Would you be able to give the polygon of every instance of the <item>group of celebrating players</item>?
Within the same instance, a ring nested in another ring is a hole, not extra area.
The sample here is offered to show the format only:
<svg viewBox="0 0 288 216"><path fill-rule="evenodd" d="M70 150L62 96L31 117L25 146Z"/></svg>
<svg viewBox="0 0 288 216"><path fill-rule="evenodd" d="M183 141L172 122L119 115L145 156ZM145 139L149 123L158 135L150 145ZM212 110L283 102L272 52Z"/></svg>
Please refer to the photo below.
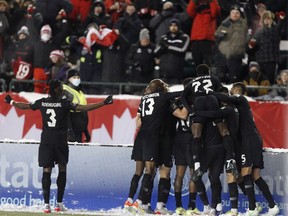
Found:
<svg viewBox="0 0 288 216"><path fill-rule="evenodd" d="M168 92L168 85L160 79L153 79L146 88L138 109L136 123L138 131L134 143L131 159L136 161L136 169L131 181L128 198L123 207L132 213L147 214L155 214L168 215L173 213L164 206L168 200L171 185L170 172L173 165L172 156L174 156L176 168L176 175L174 181L174 185L176 209L175 213L179 215L205 215L214 216L222 213L221 194L222 189L220 176L225 166L231 206L231 210L222 215L234 216L238 215L238 185L247 197L249 205L245 215L250 216L258 216L262 208L256 203L254 187L255 183L267 201L269 206L267 215L272 216L279 214L279 208L275 202L268 186L260 174L260 170L264 168L262 149L263 145L262 139L255 124L249 104L245 96L246 88L244 84L240 82L233 84L230 91L222 85L218 78L210 74L210 69L208 65L202 64L196 68L197 78L186 79L183 83L185 90L178 92ZM189 200L187 209L183 208L181 197L183 179L188 166L191 176L189 184ZM154 212L151 208L150 203L156 171L159 168L159 175L157 203ZM208 171L212 194L210 205L207 197L205 185L202 180L202 175ZM196 194L198 194L204 206L203 211L199 211L196 205ZM142 176L140 189L136 201L133 200L138 188L137 187Z"/></svg>

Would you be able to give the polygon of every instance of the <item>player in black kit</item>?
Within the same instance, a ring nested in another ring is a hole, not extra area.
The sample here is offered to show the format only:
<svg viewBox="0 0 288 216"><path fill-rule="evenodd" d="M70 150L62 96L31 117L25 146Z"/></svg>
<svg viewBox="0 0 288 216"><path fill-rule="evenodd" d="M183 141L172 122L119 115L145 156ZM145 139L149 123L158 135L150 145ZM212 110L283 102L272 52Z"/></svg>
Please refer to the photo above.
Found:
<svg viewBox="0 0 288 216"><path fill-rule="evenodd" d="M142 213L146 211L144 210L142 204L146 204L149 202L151 191L152 193L153 178L155 174L156 166L159 161L159 153L160 135L162 122L166 115L170 100L181 95L182 92L168 92L168 85L159 79L153 79L149 84L146 89L146 94L141 99L138 111L140 115L141 122L141 126L138 132L137 136L135 140L131 158L136 161L145 161L145 172L143 177L139 194L137 200L133 204L133 208L137 211ZM183 118L187 118L187 114Z"/></svg>
<svg viewBox="0 0 288 216"><path fill-rule="evenodd" d="M217 99L214 95L210 95L209 92L217 91L223 87L220 81L216 76L210 75L210 69L208 65L204 64L197 65L196 72L198 77L192 80L189 85L186 86L181 97L181 101L188 110L193 105L193 111L210 110L216 110L220 107L219 103ZM202 131L204 126L208 119L200 116L194 115L193 120L191 128L193 136L193 151L194 167L195 171L192 175L192 180L196 182L203 174L200 167L200 155L202 143ZM225 126L222 121L215 121L215 122L223 139L223 143L226 151L226 159L227 165L226 169L232 172L236 176L238 176L238 172L234 156L233 141L228 130Z"/></svg>
<svg viewBox="0 0 288 216"><path fill-rule="evenodd" d="M38 161L40 167L43 167L42 186L45 205L44 210L45 213L51 213L51 208L49 202L50 196L51 174L53 167L58 164L59 171L57 179L57 203L55 207L55 211L65 211L66 209L62 202L66 184L66 174L69 151L67 141L67 121L70 110L79 111L88 111L100 108L105 105L113 103L113 99L112 95L108 96L104 101L98 103L85 105L74 104L62 94L63 91L61 81L57 80L52 80L48 83L50 88L48 97L39 99L32 103L15 102L8 94L3 101L19 109L27 110L29 109L36 110L40 110L42 118L42 128L41 141L39 147Z"/></svg>
<svg viewBox="0 0 288 216"><path fill-rule="evenodd" d="M220 93L214 92L213 94L222 101L235 104L239 112L240 119L239 124L241 139L241 155L242 163L241 174L244 180L245 188L249 203L249 208L246 215L253 216L259 215L259 210L256 206L254 186L253 181L255 182L264 196L267 200L269 204L269 208L268 215L277 215L279 212L279 208L275 203L268 186L266 182L262 178L260 174L260 169L263 169L264 165L262 149L263 145L262 139L255 124L250 106L247 100L244 95L246 91L246 87L244 83L238 82L239 83L234 83L230 91L232 96L227 96Z"/></svg>

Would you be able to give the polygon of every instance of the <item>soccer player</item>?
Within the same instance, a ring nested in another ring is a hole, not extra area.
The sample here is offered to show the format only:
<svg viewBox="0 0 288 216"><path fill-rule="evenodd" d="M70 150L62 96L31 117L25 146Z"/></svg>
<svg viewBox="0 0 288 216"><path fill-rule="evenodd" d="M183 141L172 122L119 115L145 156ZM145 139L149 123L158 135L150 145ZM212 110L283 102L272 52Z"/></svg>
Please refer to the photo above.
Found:
<svg viewBox="0 0 288 216"><path fill-rule="evenodd" d="M262 139L255 124L250 106L247 100L244 95L246 91L246 86L241 82L237 82L239 83L234 83L230 91L232 96L223 95L222 93L213 92L214 95L222 101L235 104L239 112L240 119L239 123L241 138L241 149L242 153L241 155L242 163L241 174L244 180L245 188L249 203L249 208L247 211L246 215L251 216L259 216L259 210L256 206L254 186L253 181L255 182L266 199L269 204L269 208L268 215L276 215L279 213L279 209L274 200L267 184L262 178L260 174L260 169L263 169L264 165L262 149L263 145Z"/></svg>
<svg viewBox="0 0 288 216"><path fill-rule="evenodd" d="M38 161L40 167L43 167L42 186L45 206L44 207L44 213L51 213L51 208L49 202L50 197L51 175L52 169L57 163L58 165L59 171L57 179L57 203L55 207L55 212L65 211L66 209L62 201L66 185L66 181L68 158L69 151L67 141L67 121L70 110L79 111L87 111L94 110L109 104L113 103L113 98L110 94L106 99L101 102L87 105L74 104L62 94L63 91L61 81L57 80L51 80L49 83L49 96L45 98L42 98L31 103L16 102L8 94L3 101L19 109L27 110L29 109L36 110L40 110L42 118L43 127L42 128L41 141L39 147Z"/></svg>
<svg viewBox="0 0 288 216"><path fill-rule="evenodd" d="M161 126L162 122L164 119L169 105L169 101L174 98L180 96L182 92L168 92L168 85L159 79L153 79L149 84L146 89L146 93L141 99L138 111L141 117L141 126L135 140L131 158L136 161L141 161L145 162L145 172L143 176L140 191L137 200L133 203L133 207L139 212L143 213L147 210L143 208L142 203L146 205L149 201L152 189L156 166L159 160L159 150ZM187 116L188 112L183 116L184 120Z"/></svg>
<svg viewBox="0 0 288 216"><path fill-rule="evenodd" d="M217 110L220 106L217 98L213 95L208 94L209 92L218 91L222 86L221 82L216 76L210 75L210 69L208 65L204 64L197 65L196 72L198 77L192 80L189 85L186 86L181 97L181 101L187 109L193 104L193 111L206 110ZM191 128L193 136L193 150L194 168L195 172L193 172L192 176L192 180L196 182L203 174L200 168L200 155L202 143L202 133L203 127L207 121L207 119L196 115L193 119ZM231 171L235 176L238 176L238 173L234 156L233 141L227 128L221 122L217 122L217 124L222 124L218 126L218 127L221 134L223 138L223 142L226 152L226 159L227 165L226 169Z"/></svg>

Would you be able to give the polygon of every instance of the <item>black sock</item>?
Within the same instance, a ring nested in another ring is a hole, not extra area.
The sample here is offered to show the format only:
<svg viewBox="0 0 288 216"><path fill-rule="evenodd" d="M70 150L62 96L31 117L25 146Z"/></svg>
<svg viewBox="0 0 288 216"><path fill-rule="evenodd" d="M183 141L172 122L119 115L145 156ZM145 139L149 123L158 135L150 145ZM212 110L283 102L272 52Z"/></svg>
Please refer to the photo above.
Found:
<svg viewBox="0 0 288 216"><path fill-rule="evenodd" d="M193 157L194 163L199 162L200 162L201 146L202 145L201 140L202 142L201 138L194 138L192 146Z"/></svg>
<svg viewBox="0 0 288 216"><path fill-rule="evenodd" d="M231 208L238 209L238 190L236 182L231 182L233 183L228 183L229 191L231 206Z"/></svg>
<svg viewBox="0 0 288 216"><path fill-rule="evenodd" d="M180 207L184 207L182 205L182 192L175 192L175 196L176 208Z"/></svg>
<svg viewBox="0 0 288 216"><path fill-rule="evenodd" d="M134 196L136 193L138 186L139 181L141 177L141 176L134 174L131 180L129 193L128 197L132 199L134 198Z"/></svg>
<svg viewBox="0 0 288 216"><path fill-rule="evenodd" d="M247 174L249 175L243 176L245 187L245 191L246 191L249 203L249 210L254 210L256 206L255 193L254 189L254 185L253 180L251 174Z"/></svg>
<svg viewBox="0 0 288 216"><path fill-rule="evenodd" d="M43 193L44 201L45 203L49 203L50 195L51 178L51 173L47 172L43 172L42 181L42 185Z"/></svg>
<svg viewBox="0 0 288 216"><path fill-rule="evenodd" d="M216 208L216 207L220 200L221 203L221 192L222 188L220 179L219 178L217 179L213 179L215 180L211 181L211 187L212 195L211 204L211 208L217 209Z"/></svg>
<svg viewBox="0 0 288 216"><path fill-rule="evenodd" d="M273 208L275 206L275 202L271 193L269 189L269 187L262 177L258 178L255 182L258 187L267 201L269 205L269 208Z"/></svg>
<svg viewBox="0 0 288 216"><path fill-rule="evenodd" d="M244 181L242 181L238 183L238 185L245 196L247 196L247 194L245 190L245 186Z"/></svg>
<svg viewBox="0 0 288 216"><path fill-rule="evenodd" d="M142 200L143 205L144 204L148 204L150 196L152 185L152 175L150 174L144 174L142 181L142 183L138 197L139 200Z"/></svg>
<svg viewBox="0 0 288 216"><path fill-rule="evenodd" d="M66 186L66 176L67 176L66 172L60 172L58 173L57 182L56 180L58 190L57 195L57 202L62 202L63 200L64 193Z"/></svg>
<svg viewBox="0 0 288 216"><path fill-rule="evenodd" d="M202 180L203 179L200 179L195 182L197 188L197 192L203 204L204 205L208 205L209 203L208 198L206 193L206 189L204 184Z"/></svg>
<svg viewBox="0 0 288 216"><path fill-rule="evenodd" d="M196 192L191 193L190 191L189 196L188 210L189 209L195 209L196 207Z"/></svg>
<svg viewBox="0 0 288 216"><path fill-rule="evenodd" d="M232 137L230 135L226 135L224 136L223 137L223 144L226 151L226 161L231 159L235 159L234 150L234 143Z"/></svg>
<svg viewBox="0 0 288 216"><path fill-rule="evenodd" d="M156 201L161 202L163 202L165 204L167 203L169 195L171 185L170 183L170 179L160 178L158 185L158 200Z"/></svg>

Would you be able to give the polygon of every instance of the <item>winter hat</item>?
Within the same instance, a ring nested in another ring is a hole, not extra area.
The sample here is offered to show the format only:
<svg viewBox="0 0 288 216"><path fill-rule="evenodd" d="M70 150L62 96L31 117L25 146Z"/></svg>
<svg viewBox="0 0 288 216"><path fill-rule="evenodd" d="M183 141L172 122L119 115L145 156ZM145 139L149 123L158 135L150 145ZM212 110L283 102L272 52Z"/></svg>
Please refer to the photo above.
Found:
<svg viewBox="0 0 288 216"><path fill-rule="evenodd" d="M0 0L0 4L4 4L6 8L6 11L9 10L9 6L8 2L4 0Z"/></svg>
<svg viewBox="0 0 288 216"><path fill-rule="evenodd" d="M258 71L260 68L259 64L255 61L251 61L249 64L249 69L252 67L257 67Z"/></svg>
<svg viewBox="0 0 288 216"><path fill-rule="evenodd" d="M26 34L24 35L29 36L29 32L27 26L22 26L20 30L18 31L17 35L19 36L21 34Z"/></svg>
<svg viewBox="0 0 288 216"><path fill-rule="evenodd" d="M50 54L49 58L53 58L51 57L55 56L59 58L63 58L62 59L66 56L64 56L64 52L61 50L52 50L54 51L50 52Z"/></svg>
<svg viewBox="0 0 288 216"><path fill-rule="evenodd" d="M80 76L80 74L78 70L74 69L71 69L67 71L67 79L68 81L71 77L76 76Z"/></svg>
<svg viewBox="0 0 288 216"><path fill-rule="evenodd" d="M173 24L171 23L178 25L176 26L180 27L180 21L177 19L174 18L169 21L169 25Z"/></svg>
<svg viewBox="0 0 288 216"><path fill-rule="evenodd" d="M41 28L40 33L42 34L46 33L50 35L52 35L52 30L50 26L51 25L46 24L48 25L45 25Z"/></svg>
<svg viewBox="0 0 288 216"><path fill-rule="evenodd" d="M238 10L241 14L241 10L239 5L232 5L230 9L230 11L234 10Z"/></svg>
<svg viewBox="0 0 288 216"><path fill-rule="evenodd" d="M147 28L143 28L140 32L139 36L139 40L146 40L144 39L150 40L149 30Z"/></svg>

